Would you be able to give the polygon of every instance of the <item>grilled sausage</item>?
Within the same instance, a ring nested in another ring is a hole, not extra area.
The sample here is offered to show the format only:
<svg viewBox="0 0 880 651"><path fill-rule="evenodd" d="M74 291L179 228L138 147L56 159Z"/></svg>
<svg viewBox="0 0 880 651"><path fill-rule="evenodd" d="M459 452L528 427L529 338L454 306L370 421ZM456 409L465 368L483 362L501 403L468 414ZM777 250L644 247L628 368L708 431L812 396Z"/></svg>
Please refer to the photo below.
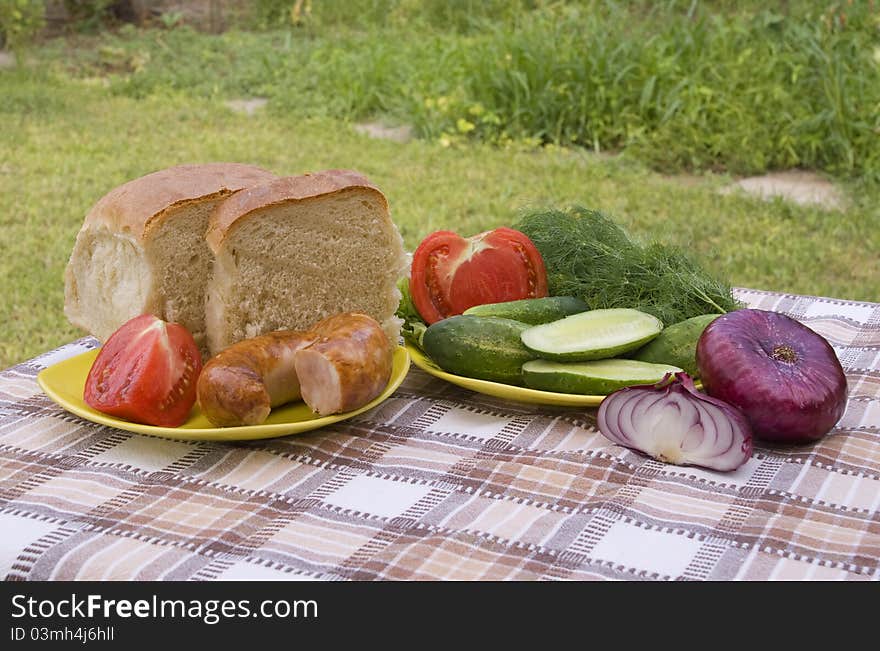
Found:
<svg viewBox="0 0 880 651"><path fill-rule="evenodd" d="M345 313L325 319L312 330L318 338L307 347L297 351L294 357L296 373L300 380L303 400L316 414L325 415L349 411L360 407L377 397L387 385L392 371L393 347L378 322L365 314L355 313Z"/></svg>
<svg viewBox="0 0 880 651"><path fill-rule="evenodd" d="M365 314L344 312L321 321L309 332L277 331L236 343L221 352L206 363L199 378L197 392L202 411L214 425L222 427L262 423L269 415L271 408L295 400L304 400L311 410L320 415L338 413L358 408L378 396L389 381L392 369L393 347L378 322Z"/></svg>
<svg viewBox="0 0 880 651"><path fill-rule="evenodd" d="M295 353L314 341L314 336L299 331L283 330L269 333L239 342L225 349L208 361L200 374L197 386L197 395L202 410L211 423L219 427L260 424L267 418L272 407L301 398L300 384L295 370L294 359Z"/></svg>

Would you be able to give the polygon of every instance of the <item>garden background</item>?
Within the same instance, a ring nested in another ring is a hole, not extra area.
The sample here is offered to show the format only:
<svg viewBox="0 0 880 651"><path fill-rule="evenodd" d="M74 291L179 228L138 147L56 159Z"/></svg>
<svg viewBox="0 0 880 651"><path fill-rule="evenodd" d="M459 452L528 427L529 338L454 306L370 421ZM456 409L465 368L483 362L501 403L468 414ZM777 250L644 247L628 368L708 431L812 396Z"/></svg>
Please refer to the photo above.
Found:
<svg viewBox="0 0 880 651"><path fill-rule="evenodd" d="M0 369L81 336L63 317L63 271L85 213L104 193L127 180L173 164L224 160L251 163L288 175L337 166L359 169L384 190L409 250L434 229L448 228L467 235L514 221L523 207L580 205L605 211L641 240L657 239L685 247L709 269L736 286L880 302L880 3L876 0L682 0L614 2L610 0L297 0L150 2L0 0L0 322ZM782 172L781 181L802 183L797 197L759 196L742 188L768 187L753 176Z"/></svg>

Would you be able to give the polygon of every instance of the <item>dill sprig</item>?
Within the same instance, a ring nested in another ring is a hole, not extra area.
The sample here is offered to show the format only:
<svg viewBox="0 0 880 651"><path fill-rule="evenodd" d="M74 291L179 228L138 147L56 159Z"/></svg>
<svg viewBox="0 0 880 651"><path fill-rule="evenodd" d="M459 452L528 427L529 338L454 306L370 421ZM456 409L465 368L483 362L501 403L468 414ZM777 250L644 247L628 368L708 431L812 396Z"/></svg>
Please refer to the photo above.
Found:
<svg viewBox="0 0 880 651"><path fill-rule="evenodd" d="M542 254L547 269L550 294L581 297L592 309L626 307L653 314L667 326L701 314L727 312L741 307L732 296L729 284L711 276L693 258L680 248L657 242L642 245L634 240L624 229L602 213L577 206L567 211L555 209L533 211L524 215L515 227L531 239Z"/></svg>

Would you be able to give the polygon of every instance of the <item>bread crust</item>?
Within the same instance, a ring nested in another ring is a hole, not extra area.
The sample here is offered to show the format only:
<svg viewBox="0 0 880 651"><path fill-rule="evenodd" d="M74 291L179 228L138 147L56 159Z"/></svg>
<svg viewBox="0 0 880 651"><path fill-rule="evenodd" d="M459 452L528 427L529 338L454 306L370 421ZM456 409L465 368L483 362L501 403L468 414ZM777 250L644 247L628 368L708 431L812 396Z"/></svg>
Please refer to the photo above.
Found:
<svg viewBox="0 0 880 651"><path fill-rule="evenodd" d="M123 232L138 240L144 240L149 232L169 210L183 205L226 196L250 186L268 181L277 177L273 172L254 166L236 163L206 163L174 166L151 173L128 182L112 190L99 200L87 213L82 228L87 229L104 226L112 231Z"/></svg>
<svg viewBox="0 0 880 651"><path fill-rule="evenodd" d="M78 283L96 283L89 275L91 263L84 252L97 239L130 243L132 250L138 252L145 265L148 241L167 217L176 213L180 208L226 197L246 187L278 177L274 173L255 166L237 163L205 163L190 165L180 165L157 171L130 181L113 189L105 195L89 210L79 231L64 274L65 286L64 312L71 323L89 332L100 339L104 339L120 324L104 322L92 313L94 305L83 304ZM148 312L167 319L161 308L161 296L149 265L140 275L147 287L141 301L132 315ZM113 303L116 299L108 294L97 300ZM87 266L82 277L78 277L78 266ZM104 294L115 290L106 289Z"/></svg>
<svg viewBox="0 0 880 651"><path fill-rule="evenodd" d="M280 177L247 188L226 199L216 208L211 217L206 236L208 245L216 256L221 249L224 240L249 214L276 205L307 200L354 189L363 189L374 193L380 198L386 213L388 212L388 202L384 194L363 175L357 171L346 169L333 169L325 171L294 176Z"/></svg>

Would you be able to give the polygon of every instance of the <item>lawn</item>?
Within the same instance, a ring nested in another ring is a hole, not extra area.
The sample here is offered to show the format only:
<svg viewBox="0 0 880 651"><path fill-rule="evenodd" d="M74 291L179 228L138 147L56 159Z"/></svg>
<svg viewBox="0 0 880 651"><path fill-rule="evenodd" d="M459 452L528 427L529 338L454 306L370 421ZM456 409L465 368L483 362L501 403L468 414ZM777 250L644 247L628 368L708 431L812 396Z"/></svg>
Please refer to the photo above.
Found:
<svg viewBox="0 0 880 651"><path fill-rule="evenodd" d="M249 162L289 174L332 167L353 167L369 175L385 192L408 249L436 229L449 228L466 235L514 221L522 207L579 204L608 212L640 239L658 239L687 247L708 268L737 286L880 302L880 188L861 164L826 166L849 196L845 210L827 210L718 192L732 180L730 169L716 163L688 166L676 157L660 162L643 147L621 142L612 156L571 138L557 145L524 131L501 138L489 130L481 140L460 129L405 111L409 101L348 101L369 90L370 79L346 78L349 96L331 98L333 87L307 87L291 63L277 63L291 32L233 33L215 37L186 30L127 32L49 41L32 50L18 69L0 71L0 360L1 369L81 335L63 317L63 271L85 211L109 189L129 179L172 164L219 160ZM407 143L376 140L355 132L353 121L377 116L413 122L421 137ZM267 108L249 117L228 109L224 100L256 94L269 97ZM307 40L290 48L331 49L332 37L310 32ZM452 36L436 33L435 38L452 52ZM395 75L394 54L390 51L385 75ZM854 152L867 146L853 129ZM423 92L436 98L439 80ZM304 110L297 110L295 90L302 94ZM203 60L211 74L195 74ZM325 97L327 110L318 110Z"/></svg>

